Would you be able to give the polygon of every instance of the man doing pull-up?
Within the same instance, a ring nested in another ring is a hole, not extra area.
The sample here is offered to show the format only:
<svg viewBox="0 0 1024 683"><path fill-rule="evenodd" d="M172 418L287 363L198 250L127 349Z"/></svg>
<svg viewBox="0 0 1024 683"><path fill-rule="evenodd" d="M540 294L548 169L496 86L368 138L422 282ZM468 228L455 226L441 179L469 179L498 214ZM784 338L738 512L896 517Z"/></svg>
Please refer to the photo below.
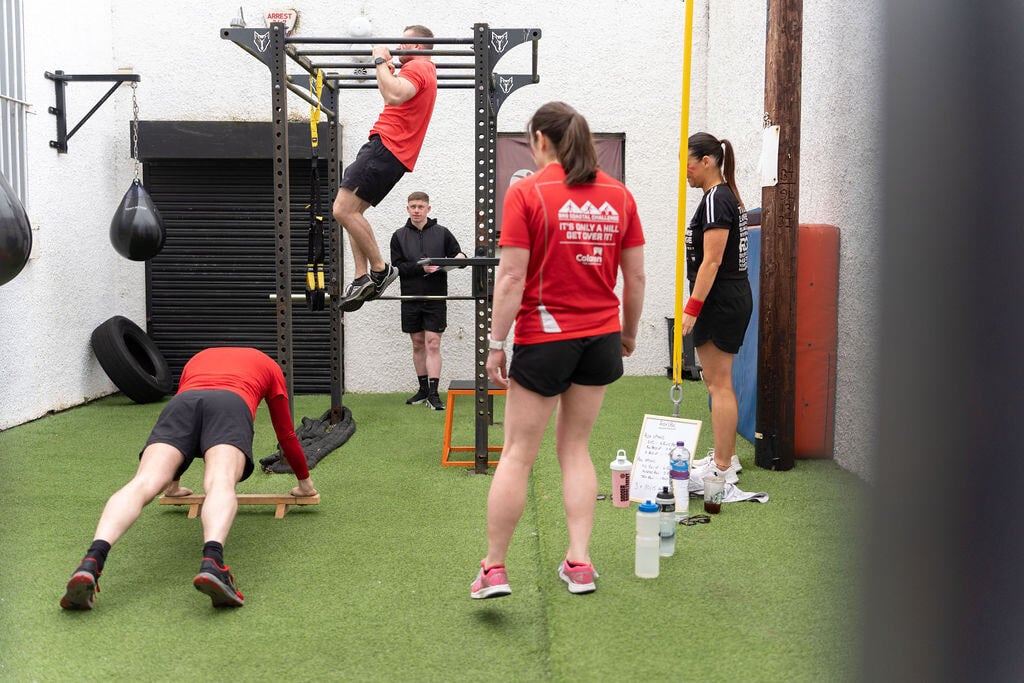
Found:
<svg viewBox="0 0 1024 683"><path fill-rule="evenodd" d="M432 114L437 92L436 66L426 55L400 55L401 67L398 76L387 46L374 46L372 51L378 88L385 102L384 108L369 134L369 139L359 151L353 163L346 168L333 207L334 218L347 231L354 261L354 279L348 286L339 306L342 311L351 312L359 309L365 301L378 298L398 276L398 270L384 261L371 226L363 215L367 208L378 205L405 174L414 169ZM419 24L404 29L403 37L408 41L398 46L402 50L431 50L434 44L416 42L416 38L433 38L431 30Z"/></svg>

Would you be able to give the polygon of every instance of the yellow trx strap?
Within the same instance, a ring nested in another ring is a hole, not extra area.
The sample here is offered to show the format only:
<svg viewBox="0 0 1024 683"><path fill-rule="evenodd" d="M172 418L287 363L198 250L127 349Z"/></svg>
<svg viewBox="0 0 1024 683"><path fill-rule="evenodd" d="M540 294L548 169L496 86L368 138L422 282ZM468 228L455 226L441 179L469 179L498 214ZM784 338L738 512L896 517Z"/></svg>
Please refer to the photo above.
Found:
<svg viewBox="0 0 1024 683"><path fill-rule="evenodd" d="M315 104L311 105L310 117L311 139L311 151L310 202L308 206L310 213L306 283L306 292L307 306L312 310L323 310L325 304L324 247L324 234L323 217L321 211L318 164L318 127L321 111L320 105L323 85L323 71L318 69L315 75L310 73L310 93L315 99Z"/></svg>
<svg viewBox="0 0 1024 683"><path fill-rule="evenodd" d="M318 125L321 113L320 103L321 99L323 83L323 71L318 69L315 75L310 73L310 94L315 96L316 104L311 106L310 118L311 134L311 144L314 150L318 147Z"/></svg>

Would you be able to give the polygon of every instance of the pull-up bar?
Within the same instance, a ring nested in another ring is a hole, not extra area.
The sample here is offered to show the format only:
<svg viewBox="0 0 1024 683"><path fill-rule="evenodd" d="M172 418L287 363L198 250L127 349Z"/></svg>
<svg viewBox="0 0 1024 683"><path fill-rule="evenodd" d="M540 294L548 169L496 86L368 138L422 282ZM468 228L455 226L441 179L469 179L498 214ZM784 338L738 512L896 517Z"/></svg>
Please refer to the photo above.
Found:
<svg viewBox="0 0 1024 683"><path fill-rule="evenodd" d="M422 37L415 35L415 41L410 41L409 37L404 36L394 37L314 37L306 37L294 36L285 38L285 44L355 44L378 45L406 44L412 42L419 44L464 44L471 45L476 43L475 38Z"/></svg>
<svg viewBox="0 0 1024 683"><path fill-rule="evenodd" d="M327 149L329 187L339 187L338 100L342 89L376 89L375 72L364 62L318 63L309 57L347 57L372 55L372 49L353 49L351 45L408 45L410 37L286 37L284 24L274 22L268 29L222 28L219 34L262 62L271 72L271 116L274 141L275 224L277 274L274 298L277 310L277 360L285 375L289 397L293 395L291 233L288 149L288 91L314 106L317 100L298 84L325 67L336 69L367 69L367 75L326 73L319 104L329 123L329 139L319 143ZM392 55L414 54L435 57L473 58L473 62L434 62L440 72L438 88L471 88L475 91L472 128L467 124L467 134L472 137L475 157L472 169L475 198L475 254L470 258L494 259L496 247L496 117L504 101L519 88L538 82L538 42L541 36L540 28L491 28L486 24L474 24L472 38L414 38L416 43L439 45L472 45L472 50L391 50ZM488 422L486 409L489 385L485 370L491 303L489 294L494 264L460 263L473 266L473 282L475 346L474 370L477 406L475 440L475 472L484 473L488 467ZM331 306L331 424L343 420L342 398L344 391L344 322L340 309ZM329 293L333 301L340 301L344 274L344 241L339 227L330 217ZM532 44L532 71L527 74L500 74L493 69L500 59L515 47L528 42ZM287 73L289 61L305 71L304 77ZM448 74L448 69L472 69L472 75ZM319 47L339 44L337 49Z"/></svg>
<svg viewBox="0 0 1024 683"><path fill-rule="evenodd" d="M521 86L538 82L538 43L542 32L536 28L488 29L487 41L481 44L480 35L471 38L449 37L416 37L416 43L436 45L472 45L473 49L429 50L391 50L392 55L425 55L433 57L473 57L475 61L454 64L434 62L437 69L476 69L483 56L487 57L487 76L494 78L501 75L503 87L496 90L492 85L488 88L492 95L490 103L496 114L506 97ZM298 64L307 72L315 73L317 69L365 69L368 65L361 62L316 62L309 57L351 57L372 55L372 49L351 47L363 45L406 45L410 39L404 36L390 37L374 37L358 36L338 37L282 36L280 48L289 59ZM271 29L229 28L221 30L221 38L231 40L273 70L271 43L274 35ZM492 66L511 49L525 42L532 44L532 68L530 74L501 74L491 73ZM367 69L368 73L353 79L348 74L332 73L325 74L327 89L374 89L372 69ZM439 88L468 88L473 87L456 81L469 80L468 76L448 77L442 73L439 77ZM336 48L316 47L330 45L343 46ZM486 24L476 24L474 30Z"/></svg>
<svg viewBox="0 0 1024 683"><path fill-rule="evenodd" d="M338 50L318 49L310 50L294 50L294 54L298 56L368 56L372 55L372 50L362 49L342 49ZM397 49L389 51L394 56L406 55L449 56L474 56L475 52L469 49L465 50L402 50Z"/></svg>

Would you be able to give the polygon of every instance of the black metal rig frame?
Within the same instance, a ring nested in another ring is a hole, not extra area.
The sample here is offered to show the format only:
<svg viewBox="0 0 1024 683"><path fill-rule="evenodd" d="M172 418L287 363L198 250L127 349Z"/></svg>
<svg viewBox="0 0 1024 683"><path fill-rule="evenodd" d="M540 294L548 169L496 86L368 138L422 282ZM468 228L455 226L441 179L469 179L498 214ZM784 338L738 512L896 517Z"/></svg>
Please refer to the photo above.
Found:
<svg viewBox="0 0 1024 683"><path fill-rule="evenodd" d="M392 55L412 54L472 58L457 63L434 60L438 70L438 88L474 89L475 193L476 218L473 275L475 359L475 473L487 472L489 406L486 364L495 250L496 168L497 114L506 98L517 89L538 82L537 57L540 28L491 28L486 24L474 24L472 38L415 38L418 43L468 46L464 48L433 50L391 50ZM409 42L408 38L340 37L326 38L287 36L284 23L272 23L269 28L224 28L220 38L231 41L266 65L271 72L272 118L274 146L276 257L277 358L285 375L289 396L293 396L292 313L288 146L288 91L315 106L316 100L308 91L308 77L324 70L324 85L320 104L329 124L328 155L328 184L338 188L338 94L342 89L377 89L374 66L360 61L330 61L327 57L370 57L373 44L396 45ZM330 419L333 424L342 419L344 326L342 313L331 304L331 402ZM339 225L331 219L328 292L333 303L341 300L344 277L343 237ZM528 41L532 42L532 74L498 74L493 67L509 50ZM306 73L300 77L288 73L288 62L298 65ZM355 69L365 69L366 76L354 74Z"/></svg>

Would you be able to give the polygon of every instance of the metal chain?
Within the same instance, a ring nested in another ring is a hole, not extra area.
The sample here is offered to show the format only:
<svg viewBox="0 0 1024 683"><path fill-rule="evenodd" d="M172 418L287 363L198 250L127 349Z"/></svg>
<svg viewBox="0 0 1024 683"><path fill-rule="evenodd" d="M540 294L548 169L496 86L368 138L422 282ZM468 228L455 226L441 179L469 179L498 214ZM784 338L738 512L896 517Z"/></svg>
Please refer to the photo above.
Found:
<svg viewBox="0 0 1024 683"><path fill-rule="evenodd" d="M140 182L140 172L138 138L139 114L139 109L137 99L137 82L131 82L132 96L133 115L132 128L132 156L135 160L134 170L136 182Z"/></svg>

